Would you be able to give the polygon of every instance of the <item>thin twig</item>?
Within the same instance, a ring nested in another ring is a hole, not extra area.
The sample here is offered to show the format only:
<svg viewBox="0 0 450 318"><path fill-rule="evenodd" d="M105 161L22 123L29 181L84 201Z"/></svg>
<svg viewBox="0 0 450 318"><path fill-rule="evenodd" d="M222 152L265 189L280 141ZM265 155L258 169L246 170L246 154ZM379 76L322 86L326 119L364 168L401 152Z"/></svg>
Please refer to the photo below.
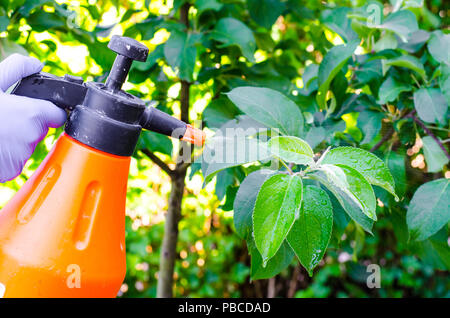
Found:
<svg viewBox="0 0 450 318"><path fill-rule="evenodd" d="M395 132L395 130L393 126L391 126L386 133L379 142L370 149L370 152L373 152L380 148L383 144L391 138ZM412 112L407 112L400 117L399 119L401 119L409 117L413 117L416 111L414 110L410 111Z"/></svg>
<svg viewBox="0 0 450 318"><path fill-rule="evenodd" d="M289 284L289 287L287 295L288 298L293 298L295 295L296 290L297 292L297 287L300 274L300 266L296 266L293 271L292 277Z"/></svg>
<svg viewBox="0 0 450 318"><path fill-rule="evenodd" d="M450 155L449 153L439 138L437 138L429 128L417 117L413 115L412 117L417 124L424 130L427 135L434 139L439 146L445 154L448 159L450 160Z"/></svg>
<svg viewBox="0 0 450 318"><path fill-rule="evenodd" d="M146 149L142 149L141 151L146 155L156 164L171 177L174 177L175 175L175 171L173 170L164 162L152 152L150 150Z"/></svg>
<svg viewBox="0 0 450 318"><path fill-rule="evenodd" d="M280 163L284 166L285 166L287 170L289 173L290 174L291 174L292 176L293 172L289 166L280 158L278 158Z"/></svg>
<svg viewBox="0 0 450 318"><path fill-rule="evenodd" d="M373 152L380 148L382 145L392 137L395 131L393 127L391 126L386 133L379 142L370 149L370 152Z"/></svg>
<svg viewBox="0 0 450 318"><path fill-rule="evenodd" d="M270 278L268 282L267 298L274 298L276 294L276 276L275 276L271 278Z"/></svg>

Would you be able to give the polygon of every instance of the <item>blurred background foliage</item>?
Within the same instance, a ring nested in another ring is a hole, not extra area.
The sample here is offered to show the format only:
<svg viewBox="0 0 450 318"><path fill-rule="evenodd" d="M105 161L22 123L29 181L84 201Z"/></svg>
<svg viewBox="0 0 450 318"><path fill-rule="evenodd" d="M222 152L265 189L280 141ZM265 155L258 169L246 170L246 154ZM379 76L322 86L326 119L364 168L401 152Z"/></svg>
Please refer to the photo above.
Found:
<svg viewBox="0 0 450 318"><path fill-rule="evenodd" d="M15 52L32 55L45 63L44 71L58 75L71 74L81 76L86 80L104 81L115 55L105 47L109 38L115 34L133 37L147 45L151 53L147 62L134 64L125 89L155 106L176 116L180 116L180 79L190 83L190 120L203 121L209 133L240 113L222 94L235 87L245 85L270 87L290 96L304 111L314 114L315 100L308 91L313 88L312 67L306 73L307 65L320 63L328 50L334 46L348 41L361 28L349 22L347 15L351 9L361 7L367 1L263 0L190 0L189 12L190 30L187 37L180 22L179 10L188 1L180 0L124 1L0 0L0 60ZM334 238L326 255L311 279L295 260L276 277L266 280L250 281L250 259L245 243L234 233L232 205L239 183L252 168L230 168L219 173L217 180L202 188L203 178L196 165L188 171L182 207L174 275L174 296L183 297L419 297L450 297L448 229L444 229L424 243L412 246L408 240L404 203L394 207L384 195L378 193L380 221L375 224L373 236L366 235L351 223ZM161 244L164 231L164 217L171 188L169 176L138 150L133 157L129 180L126 227L127 259L127 275L119 297L155 297ZM402 148L407 155L405 159L393 151L390 164L402 195L409 201L418 186L433 179L450 176L446 166L431 173L427 170L422 139L417 137L417 129L410 122L405 124L394 148ZM323 144L348 144L370 148L378 143L389 126L379 118L379 124L367 128L358 121L358 112L353 109L326 123L311 133L309 141L318 150ZM384 1L383 9L386 14L401 7L414 13L421 29L428 31L440 29L448 33L448 1L390 0ZM0 208L6 203L38 166L63 129L52 130L47 138L40 144L20 177L0 186ZM177 149L177 141L148 132L142 135L138 148L151 150L171 167L175 166L171 150ZM381 265L381 289L369 289L366 285L366 266L372 263ZM331 84L337 108L345 109L345 94L339 94L345 78L339 77ZM173 48L182 43L181 60L165 51L164 44L169 40ZM437 131L442 139L448 139L448 119ZM366 39L389 48L389 40L370 37ZM446 242L442 250L436 252L434 242ZM419 51L422 43L419 38L417 47L408 50L413 53ZM217 22L224 18L236 19L227 24ZM359 72L358 76L370 78L370 72ZM369 93L368 87L351 87ZM372 49L372 45L366 42L362 50ZM394 116L396 109L384 110Z"/></svg>

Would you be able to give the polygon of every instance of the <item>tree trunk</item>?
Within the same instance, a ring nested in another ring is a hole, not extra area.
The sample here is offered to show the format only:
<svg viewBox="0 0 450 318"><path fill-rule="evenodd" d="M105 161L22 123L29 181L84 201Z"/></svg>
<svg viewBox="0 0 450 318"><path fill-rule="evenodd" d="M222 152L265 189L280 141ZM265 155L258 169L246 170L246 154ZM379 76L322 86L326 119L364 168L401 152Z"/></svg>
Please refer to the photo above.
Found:
<svg viewBox="0 0 450 318"><path fill-rule="evenodd" d="M173 276L176 257L176 248L178 237L178 224L181 218L181 206L185 184L185 173L178 176L178 175L172 178L172 187L169 199L169 205L166 218L160 258L160 268L158 276L157 293L157 297L162 298L168 298L173 296Z"/></svg>
<svg viewBox="0 0 450 318"><path fill-rule="evenodd" d="M173 276L176 257L176 248L178 237L178 224L181 218L181 211L183 195L185 187L185 180L187 168L183 161L178 158L182 158L182 146L180 146L176 167L171 176L171 192L169 197L168 208L166 218L160 258L160 268L158 276L157 295L158 298L168 298L173 297ZM182 86L180 94L181 110L181 119L186 122L189 122L189 93L190 83L182 81Z"/></svg>
<svg viewBox="0 0 450 318"><path fill-rule="evenodd" d="M181 218L181 211L187 167L181 159L182 155L182 146L180 146L176 167L171 176L171 184L172 186L168 204L168 209L166 217L165 226L160 258L160 268L158 276L157 295L158 298L168 298L173 297L173 276L176 257L176 248L178 237L178 224ZM180 94L181 114L181 119L186 122L189 122L189 113L190 83L183 81Z"/></svg>
<svg viewBox="0 0 450 318"><path fill-rule="evenodd" d="M168 209L166 217L164 233L160 257L160 267L158 275L157 294L157 298L168 298L173 297L173 277L175 264L177 253L176 249L178 237L178 224L181 218L181 211L183 195L185 187L185 181L187 166L180 158L182 157L182 145L180 145L176 167L171 175L171 184L172 186L168 204ZM181 120L187 123L189 122L190 90L191 83L185 81L181 81L180 101L181 111ZM180 22L184 24L187 30L189 28L188 13L191 4L187 3L180 8Z"/></svg>

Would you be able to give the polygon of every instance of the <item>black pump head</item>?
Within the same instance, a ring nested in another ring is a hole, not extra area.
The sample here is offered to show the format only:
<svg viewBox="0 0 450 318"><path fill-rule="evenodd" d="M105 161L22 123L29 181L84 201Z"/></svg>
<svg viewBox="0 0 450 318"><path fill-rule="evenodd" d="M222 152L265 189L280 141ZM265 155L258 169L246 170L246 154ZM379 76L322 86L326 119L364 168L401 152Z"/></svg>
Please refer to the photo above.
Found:
<svg viewBox="0 0 450 318"><path fill-rule="evenodd" d="M133 61L134 60L142 62L145 62L148 56L149 49L144 45L137 41L131 38L114 35L108 45L108 48L117 53L117 55L105 85L109 89L115 92L120 90L125 81Z"/></svg>

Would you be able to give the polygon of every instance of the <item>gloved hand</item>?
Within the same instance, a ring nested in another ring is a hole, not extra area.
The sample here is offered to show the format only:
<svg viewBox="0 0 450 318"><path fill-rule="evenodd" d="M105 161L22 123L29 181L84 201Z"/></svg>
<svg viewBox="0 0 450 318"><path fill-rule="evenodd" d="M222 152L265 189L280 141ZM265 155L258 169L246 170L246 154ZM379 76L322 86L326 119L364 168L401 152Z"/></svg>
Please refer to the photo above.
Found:
<svg viewBox="0 0 450 318"><path fill-rule="evenodd" d="M49 127L57 128L63 125L66 119L66 113L52 103L47 101L12 95L4 93L7 89L22 78L38 72L42 69L43 65L36 59L17 54L13 54L0 63L0 182L5 182L13 179L20 174L26 162L30 157L34 151L37 144L46 136Z"/></svg>

